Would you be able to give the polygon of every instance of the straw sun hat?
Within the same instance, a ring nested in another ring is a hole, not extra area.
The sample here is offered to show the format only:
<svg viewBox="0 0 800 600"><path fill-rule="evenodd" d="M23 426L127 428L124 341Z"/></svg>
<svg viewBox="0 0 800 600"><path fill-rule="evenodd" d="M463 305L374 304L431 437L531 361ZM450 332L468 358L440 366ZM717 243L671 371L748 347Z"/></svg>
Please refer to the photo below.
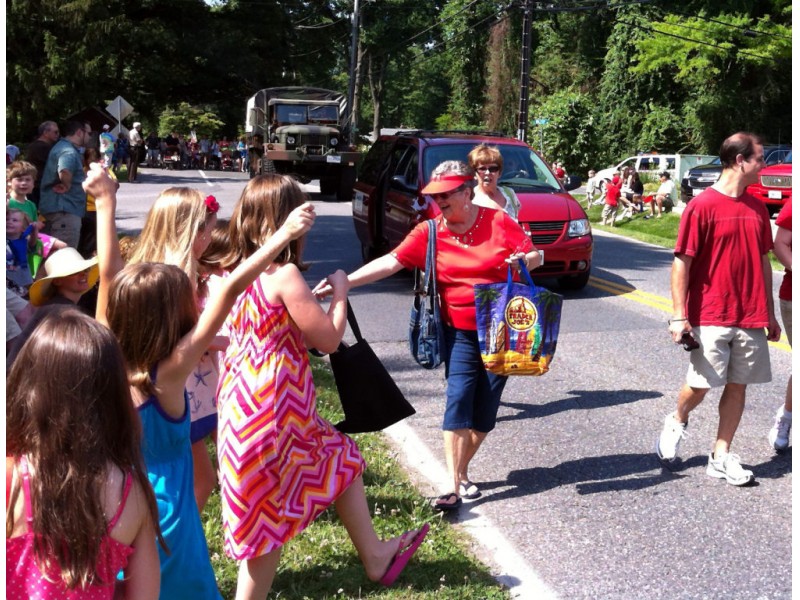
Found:
<svg viewBox="0 0 800 600"><path fill-rule="evenodd" d="M98 260L96 256L85 260L75 248L67 247L53 253L44 264L46 276L33 283L29 290L29 298L31 305L40 306L55 294L55 290L52 284L55 279L71 276L89 269L88 278L89 290L97 283L99 276Z"/></svg>

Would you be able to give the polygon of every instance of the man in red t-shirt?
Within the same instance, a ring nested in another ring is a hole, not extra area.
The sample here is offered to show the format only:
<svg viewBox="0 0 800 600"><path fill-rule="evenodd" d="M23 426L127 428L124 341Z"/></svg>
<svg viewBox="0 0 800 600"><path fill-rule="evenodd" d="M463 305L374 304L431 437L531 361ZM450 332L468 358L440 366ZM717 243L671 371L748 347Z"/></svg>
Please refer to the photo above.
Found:
<svg viewBox="0 0 800 600"><path fill-rule="evenodd" d="M728 452L744 409L747 384L771 381L768 341L780 339L780 327L775 317L772 295L772 269L767 255L773 246L769 216L765 205L746 192L746 186L757 182L759 172L764 166L763 144L753 134L739 132L724 140L719 153L723 169L719 180L691 202L682 215L671 276L673 318L669 320L669 331L675 342L692 351L686 381L679 393L676 412L666 416L663 429L656 443L656 453L661 460L674 461L688 421L689 413L701 403L710 388L724 387L719 403L719 422L715 444L708 460L707 474L739 487L755 480L752 472L741 467L738 456Z"/></svg>
<svg viewBox="0 0 800 600"><path fill-rule="evenodd" d="M779 291L780 309L783 324L790 346L792 342L791 306L792 264L792 205L790 199L781 210L776 220L777 229L774 245L774 254L785 268L785 274ZM785 451L789 445L789 436L792 420L792 378L790 373L785 396L785 402L777 411L774 424L768 435L769 440L777 452Z"/></svg>

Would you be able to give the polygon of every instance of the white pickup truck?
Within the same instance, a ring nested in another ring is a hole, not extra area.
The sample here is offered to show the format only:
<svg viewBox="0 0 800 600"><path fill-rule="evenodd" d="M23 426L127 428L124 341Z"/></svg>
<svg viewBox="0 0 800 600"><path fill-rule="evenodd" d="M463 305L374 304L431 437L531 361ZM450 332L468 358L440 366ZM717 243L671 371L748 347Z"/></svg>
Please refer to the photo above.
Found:
<svg viewBox="0 0 800 600"><path fill-rule="evenodd" d="M597 171L594 179L603 187L603 180L610 181L616 172L621 172L626 167L634 167L639 174L643 182L658 182L658 172L667 171L677 187L681 180L692 167L708 163L718 157L711 155L681 154L643 154L627 158L615 166Z"/></svg>

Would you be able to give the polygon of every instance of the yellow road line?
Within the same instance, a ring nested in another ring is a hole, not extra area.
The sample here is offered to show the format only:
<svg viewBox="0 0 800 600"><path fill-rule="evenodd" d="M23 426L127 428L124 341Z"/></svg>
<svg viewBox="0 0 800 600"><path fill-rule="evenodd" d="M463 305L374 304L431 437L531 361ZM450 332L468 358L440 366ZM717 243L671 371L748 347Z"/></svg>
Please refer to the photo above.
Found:
<svg viewBox="0 0 800 600"><path fill-rule="evenodd" d="M589 285L596 288L638 303L658 309L668 314L672 313L672 300L662 296L642 291L628 285L622 284L599 278L595 276L591 276L589 280ZM783 332L779 342L768 342L771 346L791 353L791 347L788 343L788 339Z"/></svg>

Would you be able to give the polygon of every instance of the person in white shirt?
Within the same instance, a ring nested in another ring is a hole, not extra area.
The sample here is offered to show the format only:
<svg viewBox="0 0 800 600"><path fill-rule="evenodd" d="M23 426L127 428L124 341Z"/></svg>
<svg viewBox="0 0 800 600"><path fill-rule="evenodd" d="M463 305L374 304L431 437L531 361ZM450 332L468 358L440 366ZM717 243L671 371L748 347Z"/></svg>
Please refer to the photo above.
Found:
<svg viewBox="0 0 800 600"><path fill-rule="evenodd" d="M674 182L671 180L668 172L662 171L659 175L660 181L660 185L656 193L652 198L650 203L651 211L650 217L660 218L662 214L664 201L668 199L674 204L675 194L676 190ZM656 214L656 205L658 209Z"/></svg>
<svg viewBox="0 0 800 600"><path fill-rule="evenodd" d="M602 202L602 190L600 189L599 182L595 180L596 172L591 168L588 172L588 178L586 184L586 192L587 210L591 207L594 202L594 198L595 194L599 193Z"/></svg>

